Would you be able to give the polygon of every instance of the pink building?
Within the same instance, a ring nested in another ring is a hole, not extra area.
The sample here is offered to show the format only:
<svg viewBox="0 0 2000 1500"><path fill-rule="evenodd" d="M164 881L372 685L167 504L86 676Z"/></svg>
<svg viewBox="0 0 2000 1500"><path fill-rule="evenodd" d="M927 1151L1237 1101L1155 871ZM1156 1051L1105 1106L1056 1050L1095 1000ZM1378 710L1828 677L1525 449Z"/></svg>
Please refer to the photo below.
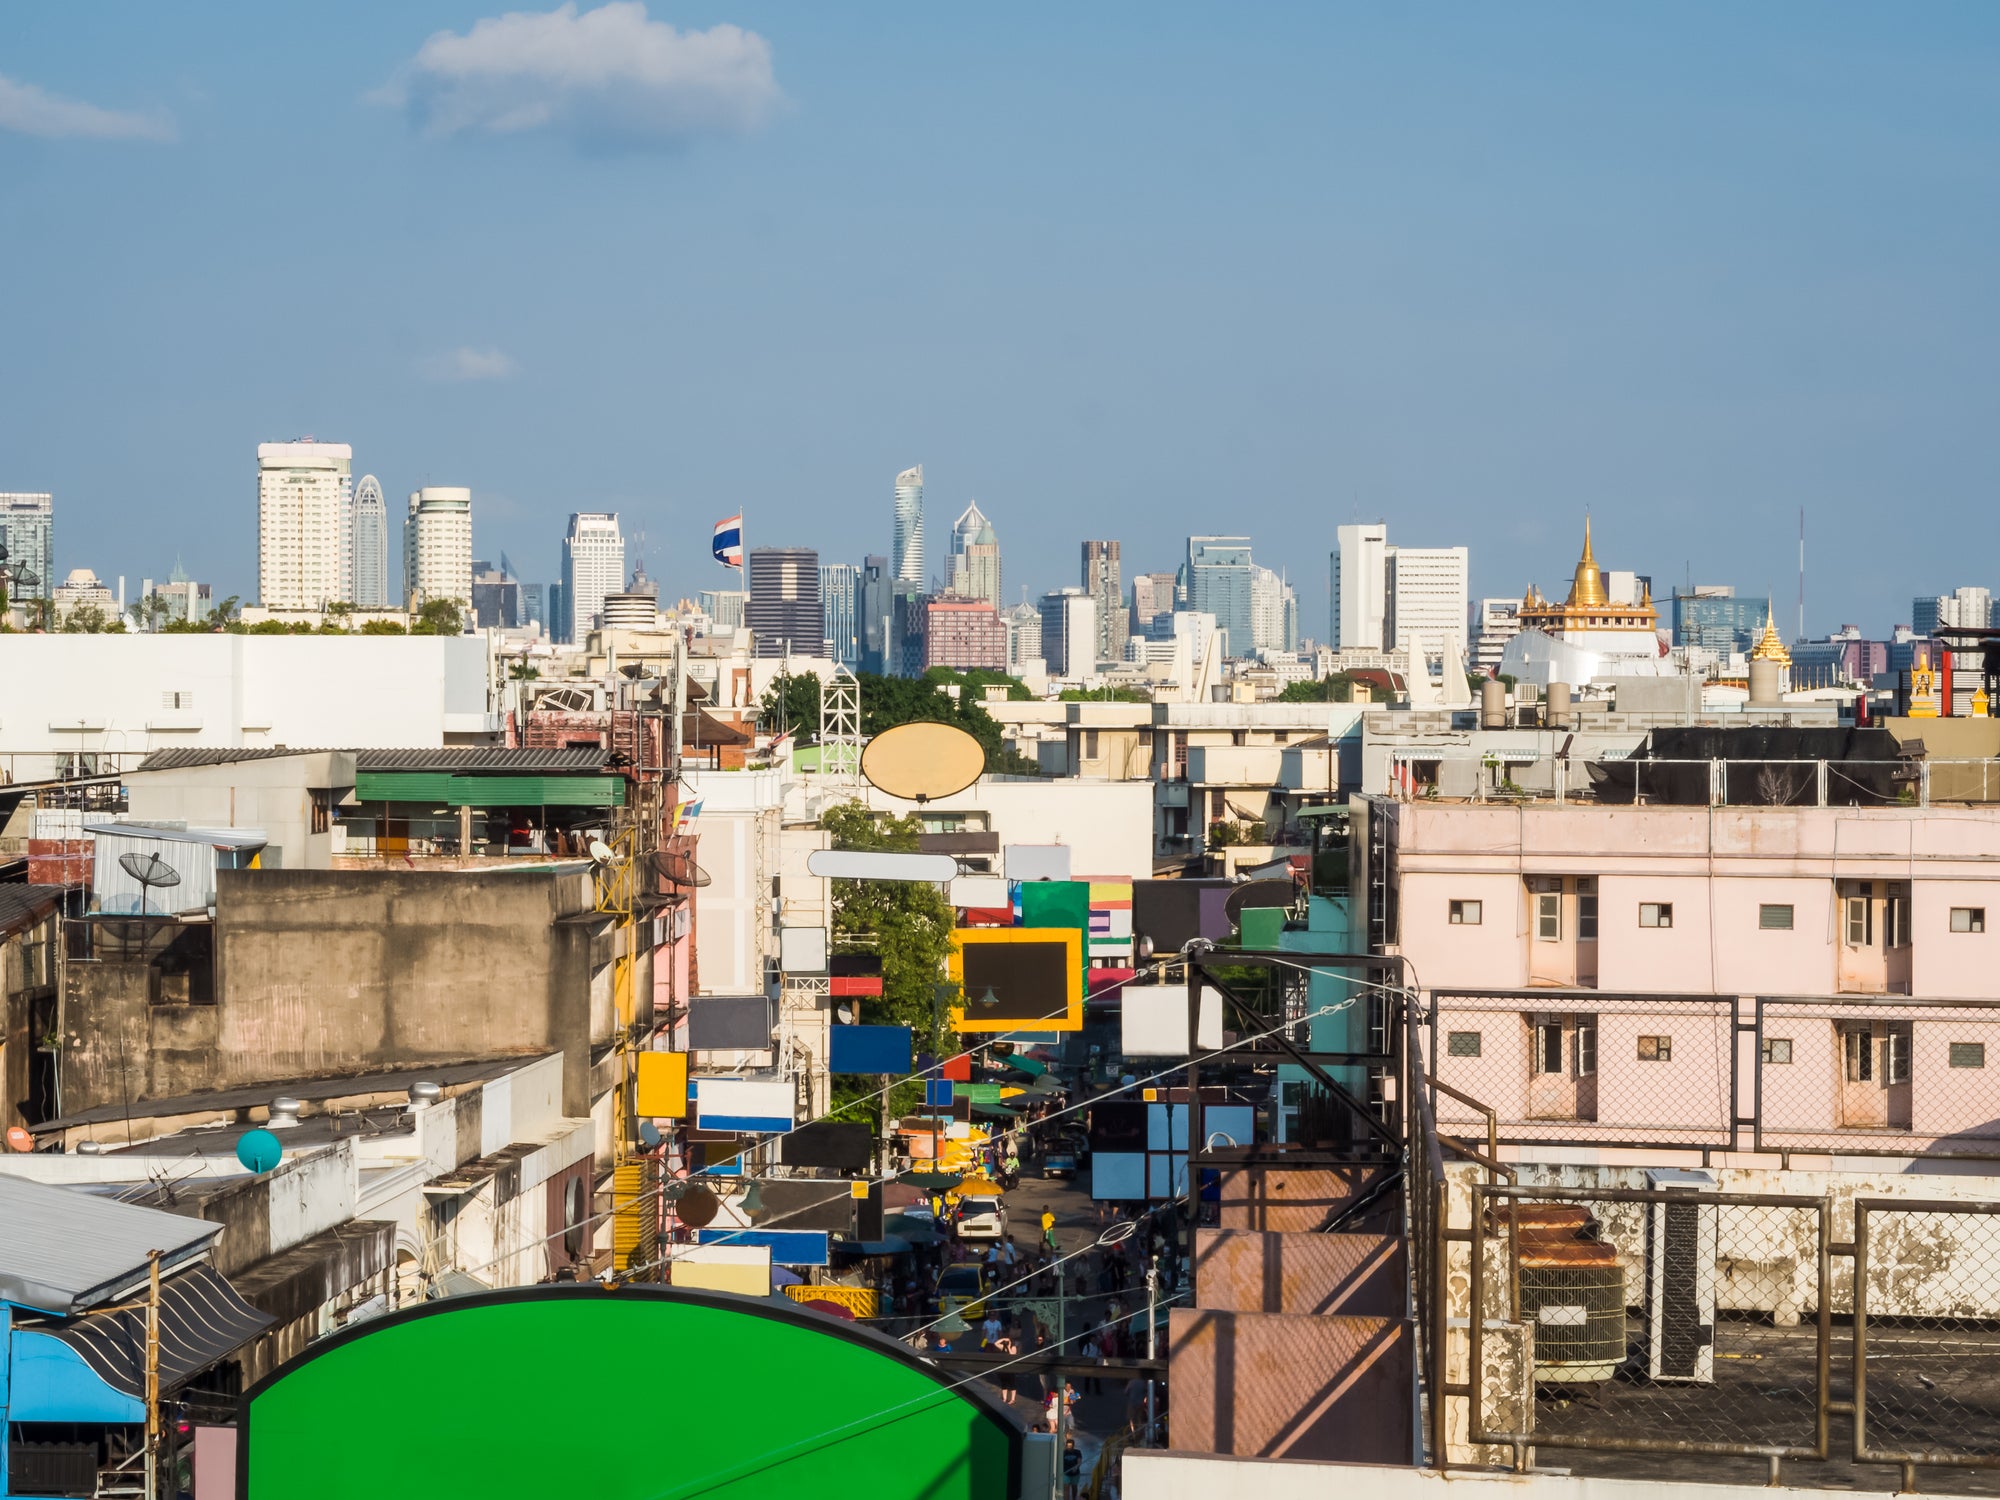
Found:
<svg viewBox="0 0 2000 1500"><path fill-rule="evenodd" d="M940 594L924 601L925 623L923 667L941 666L961 670L976 669L1006 670L1006 629L993 605L985 601Z"/></svg>
<svg viewBox="0 0 2000 1500"><path fill-rule="evenodd" d="M1412 960L1415 981L1437 1010L1436 1076L1495 1110L1503 1137L1523 1142L1585 1142L1853 1152L1935 1150L2000 1155L2000 928L2000 816L2000 809L1509 805L1367 799L1364 861L1372 936ZM1484 1118L1460 1104L1439 1104L1444 1128L1483 1133Z"/></svg>

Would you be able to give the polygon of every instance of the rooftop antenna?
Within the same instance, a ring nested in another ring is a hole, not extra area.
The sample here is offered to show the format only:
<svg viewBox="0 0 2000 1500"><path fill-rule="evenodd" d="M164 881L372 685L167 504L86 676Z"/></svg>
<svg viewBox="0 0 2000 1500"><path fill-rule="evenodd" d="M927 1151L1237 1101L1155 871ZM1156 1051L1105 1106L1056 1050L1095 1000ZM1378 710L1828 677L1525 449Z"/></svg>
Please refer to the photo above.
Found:
<svg viewBox="0 0 2000 1500"><path fill-rule="evenodd" d="M1805 512L1802 504L1799 510L1799 568L1798 591L1798 617L1796 641L1805 642L1805 571L1806 567L1805 554Z"/></svg>

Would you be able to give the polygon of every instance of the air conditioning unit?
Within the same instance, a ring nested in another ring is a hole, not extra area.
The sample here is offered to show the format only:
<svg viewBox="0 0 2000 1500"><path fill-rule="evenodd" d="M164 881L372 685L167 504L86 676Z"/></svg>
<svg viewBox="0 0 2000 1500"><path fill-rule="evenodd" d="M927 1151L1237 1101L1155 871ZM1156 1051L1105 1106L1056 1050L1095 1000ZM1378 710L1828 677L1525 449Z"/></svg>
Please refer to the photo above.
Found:
<svg viewBox="0 0 2000 1500"><path fill-rule="evenodd" d="M1707 1172L1682 1169L1654 1169L1647 1172L1648 1187L1671 1194L1671 1200L1651 1202L1647 1209L1646 1258L1646 1371L1652 1380L1662 1382L1713 1383L1719 1209L1702 1197L1715 1191L1714 1178Z"/></svg>

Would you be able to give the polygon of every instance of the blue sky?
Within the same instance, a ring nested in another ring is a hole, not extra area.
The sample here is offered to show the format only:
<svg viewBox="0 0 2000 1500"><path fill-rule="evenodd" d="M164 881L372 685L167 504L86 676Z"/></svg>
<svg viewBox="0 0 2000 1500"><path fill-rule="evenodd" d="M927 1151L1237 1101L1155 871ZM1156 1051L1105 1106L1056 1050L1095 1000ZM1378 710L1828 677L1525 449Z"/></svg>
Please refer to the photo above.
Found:
<svg viewBox="0 0 2000 1500"><path fill-rule="evenodd" d="M393 499L424 481L474 487L477 549L548 580L569 510L619 509L670 594L724 582L705 552L713 519L742 508L751 543L808 544L839 560L887 550L893 474L926 464L934 556L950 519L975 496L1002 535L1008 596L1076 581L1080 538L1121 539L1128 572L1174 566L1188 531L1243 532L1300 586L1305 629L1324 633L1326 550L1340 521L1386 518L1394 541L1471 546L1476 594L1564 582L1588 506L1604 565L1775 592L1789 626L1800 505L1811 536L1808 631L1906 620L1911 593L2000 582L1994 560L2000 12L1989 5L1378 6L723 4L502 21L498 4L105 4L16 2L0 14L0 487L57 494L59 565L160 577L178 555L223 592L255 594L254 444L308 433L348 442Z"/></svg>

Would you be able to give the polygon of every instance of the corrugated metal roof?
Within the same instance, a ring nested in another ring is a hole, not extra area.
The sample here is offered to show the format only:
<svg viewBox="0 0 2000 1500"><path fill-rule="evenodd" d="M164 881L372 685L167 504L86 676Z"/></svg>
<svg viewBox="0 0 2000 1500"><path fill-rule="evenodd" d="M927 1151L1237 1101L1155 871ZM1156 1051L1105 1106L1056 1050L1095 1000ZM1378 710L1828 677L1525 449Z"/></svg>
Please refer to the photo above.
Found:
<svg viewBox="0 0 2000 1500"><path fill-rule="evenodd" d="M64 893L64 887L56 885L0 884L0 938L39 922L59 906Z"/></svg>
<svg viewBox="0 0 2000 1500"><path fill-rule="evenodd" d="M364 748L344 747L294 748L181 748L152 752L136 769L141 772L199 768L272 758L325 754L344 750L355 755L357 770L390 771L474 771L599 770L610 760L608 752L599 747L553 748L477 746L471 747Z"/></svg>
<svg viewBox="0 0 2000 1500"><path fill-rule="evenodd" d="M113 1201L71 1188L50 1185L0 1174L0 1300L64 1316L116 1299L147 1279L149 1251L160 1250L163 1270L204 1254L223 1226L167 1212Z"/></svg>

